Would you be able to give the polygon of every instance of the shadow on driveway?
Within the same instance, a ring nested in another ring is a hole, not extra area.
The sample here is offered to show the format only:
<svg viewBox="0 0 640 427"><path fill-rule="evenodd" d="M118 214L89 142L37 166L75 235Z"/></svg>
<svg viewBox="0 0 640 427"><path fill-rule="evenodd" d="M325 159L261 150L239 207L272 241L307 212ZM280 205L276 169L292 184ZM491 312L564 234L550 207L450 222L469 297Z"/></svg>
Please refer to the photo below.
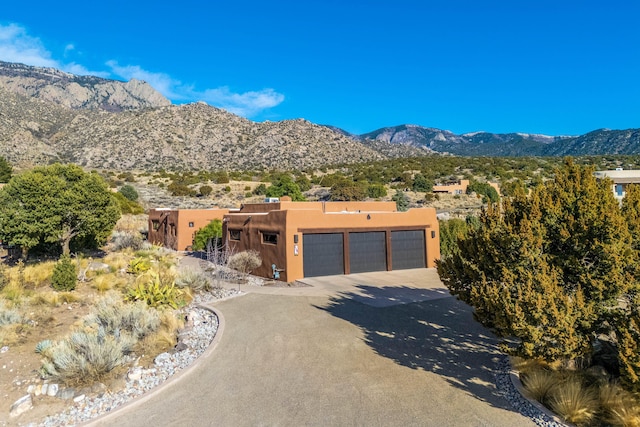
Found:
<svg viewBox="0 0 640 427"><path fill-rule="evenodd" d="M393 360L398 364L414 369L422 369L441 375L451 386L461 389L471 395L496 407L512 411L512 407L496 391L494 374L496 358L500 353L496 346L497 340L489 331L473 319L472 310L469 306L437 289L418 289L406 287L376 287L360 285L357 293L345 293L330 300L328 306L316 308L324 310L361 328L364 333L366 342L377 354ZM419 301L406 304L398 303L395 294L404 295L404 299Z"/></svg>

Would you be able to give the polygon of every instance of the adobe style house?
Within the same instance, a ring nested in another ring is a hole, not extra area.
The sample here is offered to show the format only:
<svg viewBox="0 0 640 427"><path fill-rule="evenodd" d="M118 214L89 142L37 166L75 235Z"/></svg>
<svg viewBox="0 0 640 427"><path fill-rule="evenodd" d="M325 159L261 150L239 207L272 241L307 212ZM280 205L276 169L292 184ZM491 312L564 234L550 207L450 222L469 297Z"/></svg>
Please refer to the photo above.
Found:
<svg viewBox="0 0 640 427"><path fill-rule="evenodd" d="M459 181L447 183L440 185L434 185L432 191L434 193L460 194L465 194L468 186L470 182L469 180L459 180Z"/></svg>
<svg viewBox="0 0 640 427"><path fill-rule="evenodd" d="M457 181L447 183L440 185L434 185L432 191L434 193L459 194L466 194L467 189L470 183L469 180L462 179ZM491 182L486 182L497 191L498 195L500 194L499 184Z"/></svg>
<svg viewBox="0 0 640 427"><path fill-rule="evenodd" d="M191 250L196 231L205 226L215 219L223 220L224 215L229 214L229 209L172 209L160 208L149 210L149 227L148 238L149 242L179 251Z"/></svg>
<svg viewBox="0 0 640 427"><path fill-rule="evenodd" d="M609 178L612 182L612 191L617 200L621 202L626 193L626 187L630 184L640 184L640 170L631 170L615 169L617 170L601 171L595 171L594 176L599 179Z"/></svg>
<svg viewBox="0 0 640 427"><path fill-rule="evenodd" d="M296 202L283 200L273 203L244 204L238 212L225 215L223 222L223 236L232 251L257 250L260 254L264 263L253 274L289 282L305 277L346 274L361 272L433 267L439 256L439 231L435 208L410 209L406 212L397 212L395 202Z"/></svg>
<svg viewBox="0 0 640 427"><path fill-rule="evenodd" d="M277 201L243 205L239 210L217 209L188 210L166 209L152 209L149 213L149 241L181 251L190 250L196 231L215 219L223 220L223 240L230 250L236 253L247 250L255 250L261 254L262 265L251 273L264 277L290 282L305 277L415 268L435 267L435 260L440 257L439 244L439 230L435 208L410 209L406 212L397 212L395 202L293 202L286 196Z"/></svg>

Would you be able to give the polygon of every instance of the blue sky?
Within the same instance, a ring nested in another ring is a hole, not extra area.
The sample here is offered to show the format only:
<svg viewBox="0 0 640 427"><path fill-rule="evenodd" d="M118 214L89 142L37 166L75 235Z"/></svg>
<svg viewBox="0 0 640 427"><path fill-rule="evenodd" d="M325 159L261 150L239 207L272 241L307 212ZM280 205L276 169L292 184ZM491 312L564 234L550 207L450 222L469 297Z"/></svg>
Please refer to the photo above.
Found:
<svg viewBox="0 0 640 427"><path fill-rule="evenodd" d="M329 124L360 134L387 126L410 123L463 133L475 131L543 133L553 135L575 135L601 128L621 129L640 128L640 3L633 1L457 1L379 0L217 1L126 1L92 2L71 0L64 2L6 2L0 10L0 60L61 68L70 72L126 80L133 78L145 79L176 104L201 100L257 121L302 118L321 124Z"/></svg>

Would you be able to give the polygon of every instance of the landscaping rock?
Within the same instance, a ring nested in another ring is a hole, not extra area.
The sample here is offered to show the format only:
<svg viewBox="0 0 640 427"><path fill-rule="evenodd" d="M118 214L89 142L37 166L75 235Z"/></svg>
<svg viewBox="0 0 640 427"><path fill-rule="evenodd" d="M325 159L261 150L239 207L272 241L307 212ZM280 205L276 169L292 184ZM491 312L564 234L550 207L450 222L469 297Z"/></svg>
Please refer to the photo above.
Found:
<svg viewBox="0 0 640 427"><path fill-rule="evenodd" d="M54 383L49 385L47 389L47 395L53 397L57 395L59 389L59 385Z"/></svg>
<svg viewBox="0 0 640 427"><path fill-rule="evenodd" d="M68 400L72 399L75 395L76 391L74 388L64 388L60 390L59 391L57 395L58 398L64 400Z"/></svg>
<svg viewBox="0 0 640 427"><path fill-rule="evenodd" d="M33 408L32 398L30 394L27 394L13 403L10 409L10 417L16 417L29 410Z"/></svg>
<svg viewBox="0 0 640 427"><path fill-rule="evenodd" d="M171 360L171 356L169 353L165 352L166 353L162 353L155 358L154 362L156 365L160 365L160 366L170 361Z"/></svg>

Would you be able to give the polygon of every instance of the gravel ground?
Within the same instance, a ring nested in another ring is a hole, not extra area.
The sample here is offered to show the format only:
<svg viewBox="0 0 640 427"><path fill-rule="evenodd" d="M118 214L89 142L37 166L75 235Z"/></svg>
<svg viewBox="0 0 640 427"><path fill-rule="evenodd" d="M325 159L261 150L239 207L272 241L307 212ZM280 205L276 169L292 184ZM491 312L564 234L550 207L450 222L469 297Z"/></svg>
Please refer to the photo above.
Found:
<svg viewBox="0 0 640 427"><path fill-rule="evenodd" d="M496 385L499 392L512 406L515 409L523 415L528 417L539 426L544 427L566 427L567 425L554 420L534 406L524 397L520 393L511 380L510 375L511 371L511 367L508 356L503 355L497 363L496 372Z"/></svg>
<svg viewBox="0 0 640 427"><path fill-rule="evenodd" d="M68 426L82 423L109 412L115 409L159 385L176 373L187 367L200 355L207 349L216 334L218 326L218 318L210 311L197 306L212 300L235 295L237 291L227 291L217 290L216 295L210 294L197 294L192 303L183 309L184 314L188 317L190 325L180 336L179 346L184 349L170 353L162 353L156 357L152 368L146 369L134 366L129 369L125 388L118 392L106 392L93 397L78 396L73 399L73 404L64 412L47 418L38 425L47 427Z"/></svg>

